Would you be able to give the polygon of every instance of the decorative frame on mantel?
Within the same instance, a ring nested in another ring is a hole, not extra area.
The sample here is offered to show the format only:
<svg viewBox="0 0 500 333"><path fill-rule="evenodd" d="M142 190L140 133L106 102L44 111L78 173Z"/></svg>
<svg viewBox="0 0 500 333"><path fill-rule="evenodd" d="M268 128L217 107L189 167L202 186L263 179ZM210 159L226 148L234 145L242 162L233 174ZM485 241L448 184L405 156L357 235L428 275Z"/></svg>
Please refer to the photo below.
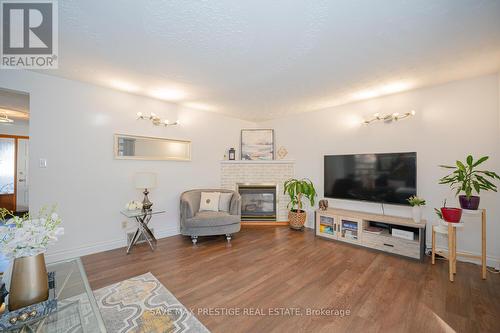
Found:
<svg viewBox="0 0 500 333"><path fill-rule="evenodd" d="M240 146L240 156L241 160L275 160L275 154L274 129L241 129Z"/></svg>
<svg viewBox="0 0 500 333"><path fill-rule="evenodd" d="M191 161L191 141L185 140L170 139L157 137L136 136L134 135L114 134L114 159L137 160L162 160L185 161Z"/></svg>

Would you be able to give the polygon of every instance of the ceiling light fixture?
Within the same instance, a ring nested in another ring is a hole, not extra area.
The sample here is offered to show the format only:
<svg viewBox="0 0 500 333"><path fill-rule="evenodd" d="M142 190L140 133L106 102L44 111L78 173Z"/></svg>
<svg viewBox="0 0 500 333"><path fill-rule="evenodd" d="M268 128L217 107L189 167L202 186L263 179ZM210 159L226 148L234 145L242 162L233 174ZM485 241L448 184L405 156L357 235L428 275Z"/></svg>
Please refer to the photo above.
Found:
<svg viewBox="0 0 500 333"><path fill-rule="evenodd" d="M0 123L14 123L14 120L9 118L7 114L8 113L1 113L0 116Z"/></svg>
<svg viewBox="0 0 500 333"><path fill-rule="evenodd" d="M137 120L148 120L152 122L154 126L165 126L163 127L174 126L181 124L178 120L172 123L167 120L163 120L154 113L149 114L151 115L146 115L141 112L137 112Z"/></svg>
<svg viewBox="0 0 500 333"><path fill-rule="evenodd" d="M389 123L395 121L406 118L412 116L414 116L416 112L413 109L412 111L401 114L396 112L391 114L384 114L382 115L378 113L375 113L371 119L364 120L363 123L367 125L377 121L381 121Z"/></svg>

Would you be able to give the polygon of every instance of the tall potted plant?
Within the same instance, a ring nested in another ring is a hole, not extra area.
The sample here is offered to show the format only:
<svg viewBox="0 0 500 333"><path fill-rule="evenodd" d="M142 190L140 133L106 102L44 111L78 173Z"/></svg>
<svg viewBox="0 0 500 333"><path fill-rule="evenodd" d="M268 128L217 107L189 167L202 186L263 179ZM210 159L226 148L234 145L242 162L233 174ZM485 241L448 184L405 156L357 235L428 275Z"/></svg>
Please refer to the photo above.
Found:
<svg viewBox="0 0 500 333"><path fill-rule="evenodd" d="M290 201L287 207L289 208L289 212L288 216L290 228L298 230L302 230L306 220L306 213L303 208L303 204L302 200L305 198L308 200L311 206L314 206L315 198L317 196L316 191L312 182L308 179L290 179L284 182L284 194L288 194L290 198Z"/></svg>
<svg viewBox="0 0 500 333"><path fill-rule="evenodd" d="M480 198L481 197L472 195L475 191L478 195L481 190L497 192L497 186L491 182L500 179L499 175L492 171L478 170L478 166L488 160L489 156L482 157L475 161L472 155L467 156L466 162L456 161L456 166L441 165L442 168L453 169L452 173L440 179L440 184L449 184L451 188L455 190L457 195L463 193L465 194L459 196L460 205L462 209L477 210L479 206Z"/></svg>

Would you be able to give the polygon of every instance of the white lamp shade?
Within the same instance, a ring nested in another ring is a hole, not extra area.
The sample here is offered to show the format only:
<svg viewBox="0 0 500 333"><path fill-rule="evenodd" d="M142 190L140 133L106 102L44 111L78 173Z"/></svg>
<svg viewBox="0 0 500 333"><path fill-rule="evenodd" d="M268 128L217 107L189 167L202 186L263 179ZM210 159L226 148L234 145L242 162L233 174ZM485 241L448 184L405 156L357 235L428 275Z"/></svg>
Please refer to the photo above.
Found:
<svg viewBox="0 0 500 333"><path fill-rule="evenodd" d="M135 186L138 189L148 189L156 187L157 181L157 175L154 173L144 172L140 172L142 173L136 173L134 178Z"/></svg>

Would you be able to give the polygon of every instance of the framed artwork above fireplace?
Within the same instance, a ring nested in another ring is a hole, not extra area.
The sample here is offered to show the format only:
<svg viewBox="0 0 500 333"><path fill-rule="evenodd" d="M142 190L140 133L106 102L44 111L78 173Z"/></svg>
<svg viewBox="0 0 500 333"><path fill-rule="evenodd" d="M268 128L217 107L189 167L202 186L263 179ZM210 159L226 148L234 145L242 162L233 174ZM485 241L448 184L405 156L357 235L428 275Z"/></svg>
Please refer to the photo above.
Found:
<svg viewBox="0 0 500 333"><path fill-rule="evenodd" d="M241 160L274 160L275 156L274 139L274 129L241 129Z"/></svg>

